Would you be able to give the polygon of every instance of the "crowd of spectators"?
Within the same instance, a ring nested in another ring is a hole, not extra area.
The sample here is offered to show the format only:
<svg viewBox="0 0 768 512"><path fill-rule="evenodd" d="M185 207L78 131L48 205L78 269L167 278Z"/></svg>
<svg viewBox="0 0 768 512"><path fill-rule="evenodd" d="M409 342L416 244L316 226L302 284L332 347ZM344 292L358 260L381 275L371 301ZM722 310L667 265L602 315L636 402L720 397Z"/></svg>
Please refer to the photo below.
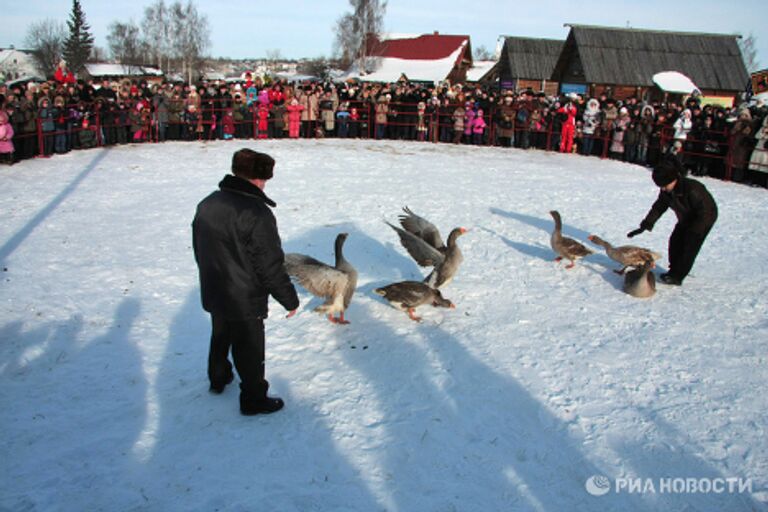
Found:
<svg viewBox="0 0 768 512"><path fill-rule="evenodd" d="M304 81L297 84L279 80L264 83L247 75L245 80L237 82L213 81L194 84L121 80L89 81L57 78L40 84L31 83L0 86L0 156L7 162L105 145L180 140L328 137L394 139L549 150L611 158L649 166L668 153L694 174L718 177L765 186L768 173L768 155L765 146L768 135L767 107L759 102L727 108L702 103L695 95L683 102L647 103L633 97L622 101L603 95L594 99L572 94L552 98L532 90L504 91L473 84L368 83Z"/></svg>

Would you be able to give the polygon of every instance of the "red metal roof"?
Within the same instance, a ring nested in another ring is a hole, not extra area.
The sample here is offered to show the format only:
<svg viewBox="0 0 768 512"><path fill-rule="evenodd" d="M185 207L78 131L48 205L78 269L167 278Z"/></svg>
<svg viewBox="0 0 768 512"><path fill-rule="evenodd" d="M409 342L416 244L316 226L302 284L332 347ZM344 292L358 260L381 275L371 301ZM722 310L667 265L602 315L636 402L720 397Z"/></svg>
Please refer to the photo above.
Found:
<svg viewBox="0 0 768 512"><path fill-rule="evenodd" d="M439 60L447 57L457 50L464 42L468 45L469 37L462 35L450 35L428 34L412 38L398 39L393 39L378 41L375 36L371 36L368 52L369 56L396 58L412 60Z"/></svg>

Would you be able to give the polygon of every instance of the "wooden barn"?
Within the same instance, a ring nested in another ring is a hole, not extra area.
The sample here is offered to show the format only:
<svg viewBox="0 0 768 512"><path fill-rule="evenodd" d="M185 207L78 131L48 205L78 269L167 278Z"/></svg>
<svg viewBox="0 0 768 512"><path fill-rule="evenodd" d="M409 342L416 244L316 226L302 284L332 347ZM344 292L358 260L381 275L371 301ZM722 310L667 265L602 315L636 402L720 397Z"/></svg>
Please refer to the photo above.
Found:
<svg viewBox="0 0 768 512"><path fill-rule="evenodd" d="M565 24L571 28L551 78L559 82L561 91L597 96L604 93L616 99L623 99L634 96L640 99L654 100L663 99L664 91L654 84L652 77L659 72L674 71L684 74L693 81L705 97L735 98L746 89L750 77L746 69L735 35L663 31Z"/></svg>
<svg viewBox="0 0 768 512"><path fill-rule="evenodd" d="M548 95L556 95L559 91L558 82L551 80L554 69L563 48L564 41L560 40L517 37L505 37L497 67L500 89L522 90L531 89L535 92L543 91Z"/></svg>

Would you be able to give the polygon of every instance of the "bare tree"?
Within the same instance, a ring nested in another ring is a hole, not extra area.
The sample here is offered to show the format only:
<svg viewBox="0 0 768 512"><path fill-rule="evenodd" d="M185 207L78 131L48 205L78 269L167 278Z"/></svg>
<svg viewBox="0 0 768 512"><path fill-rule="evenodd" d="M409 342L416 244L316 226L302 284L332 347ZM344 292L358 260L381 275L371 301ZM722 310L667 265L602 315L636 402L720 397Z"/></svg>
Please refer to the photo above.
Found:
<svg viewBox="0 0 768 512"><path fill-rule="evenodd" d="M25 41L25 45L32 50L33 57L42 72L48 77L53 75L62 56L63 52L63 46L67 36L65 25L61 22L51 19L46 19L41 21L32 23L28 29Z"/></svg>
<svg viewBox="0 0 768 512"><path fill-rule="evenodd" d="M273 74L277 71L278 64L281 59L282 61L282 55L280 49L268 49L266 52L267 69Z"/></svg>
<svg viewBox="0 0 768 512"><path fill-rule="evenodd" d="M336 29L335 53L342 61L357 62L359 73L367 73L371 64L369 57L371 50L370 46L371 36L379 36L382 30L384 16L388 0L349 0L352 8L352 13L346 13L337 20Z"/></svg>
<svg viewBox="0 0 768 512"><path fill-rule="evenodd" d="M473 56L474 60L483 61L493 60L493 55L485 46L481 45L474 49Z"/></svg>
<svg viewBox="0 0 768 512"><path fill-rule="evenodd" d="M89 58L89 62L101 62L106 60L106 52L104 48L94 45L91 50L91 54Z"/></svg>
<svg viewBox="0 0 768 512"><path fill-rule="evenodd" d="M748 36L739 38L738 42L745 65L750 73L759 70L759 62L757 59L756 38L751 32Z"/></svg>
<svg viewBox="0 0 768 512"><path fill-rule="evenodd" d="M335 39L334 56L338 58L344 67L349 67L355 61L357 44L357 38L353 31L354 24L352 15L348 13L337 19L335 31L336 35Z"/></svg>
<svg viewBox="0 0 768 512"><path fill-rule="evenodd" d="M141 57L141 50L140 31L133 21L128 21L127 23L115 22L111 23L109 27L109 32L107 36L107 40L110 52L113 58L124 65L130 66L139 64Z"/></svg>
<svg viewBox="0 0 768 512"><path fill-rule="evenodd" d="M162 70L168 67L168 56L170 48L170 8L166 6L164 0L157 0L155 3L145 8L142 23L142 27L143 39L146 43L150 54L155 60L155 64ZM163 66L164 58L166 63L165 68Z"/></svg>
<svg viewBox="0 0 768 512"><path fill-rule="evenodd" d="M301 73L322 79L327 78L329 71L329 63L325 58L321 57L318 58L305 60L300 62L296 69Z"/></svg>
<svg viewBox="0 0 768 512"><path fill-rule="evenodd" d="M199 73L202 58L210 44L210 32L207 17L198 13L197 9L191 0L184 5L179 1L174 2L170 8L171 46L172 53L181 63L182 73L187 75L188 82L193 82L193 74Z"/></svg>

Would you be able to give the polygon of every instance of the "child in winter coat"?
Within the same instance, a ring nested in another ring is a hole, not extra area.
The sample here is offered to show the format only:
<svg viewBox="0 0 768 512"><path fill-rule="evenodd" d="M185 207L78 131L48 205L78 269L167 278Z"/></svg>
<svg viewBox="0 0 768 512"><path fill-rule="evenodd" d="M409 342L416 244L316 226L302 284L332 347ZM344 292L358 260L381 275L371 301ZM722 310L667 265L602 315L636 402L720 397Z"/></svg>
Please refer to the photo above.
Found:
<svg viewBox="0 0 768 512"><path fill-rule="evenodd" d="M258 110L258 138L263 139L268 138L269 120L269 115L270 111L269 104L265 103L259 103Z"/></svg>
<svg viewBox="0 0 768 512"><path fill-rule="evenodd" d="M583 123L582 128L582 154L589 156L592 152L594 145L594 139L596 130L600 123L600 115L601 115L599 102L596 98L592 98L587 102L587 106L583 114L582 119Z"/></svg>
<svg viewBox="0 0 768 512"><path fill-rule="evenodd" d="M417 106L417 137L419 141L425 141L427 132L426 113L426 104L424 101L420 101Z"/></svg>
<svg viewBox="0 0 768 512"><path fill-rule="evenodd" d="M473 144L478 145L482 145L484 141L484 135L485 129L487 125L484 119L482 109L478 109L476 116L474 119L472 128L473 138Z"/></svg>
<svg viewBox="0 0 768 512"><path fill-rule="evenodd" d="M13 138L14 132L9 120L8 114L4 110L0 110L0 162L10 165L13 163L13 155L14 151Z"/></svg>
<svg viewBox="0 0 768 512"><path fill-rule="evenodd" d="M462 136L464 132L465 114L465 110L460 104L454 111L452 116L453 120L453 138L452 142L455 144L460 144Z"/></svg>
<svg viewBox="0 0 768 512"><path fill-rule="evenodd" d="M286 108L288 115L289 138L298 138L300 133L301 121L301 113L304 109L304 106L299 103L298 99L293 98L290 104Z"/></svg>
<svg viewBox="0 0 768 512"><path fill-rule="evenodd" d="M79 147L83 149L87 149L95 147L97 145L97 141L95 127L91 127L88 117L84 117L81 122L81 128L78 133Z"/></svg>
<svg viewBox="0 0 768 512"><path fill-rule="evenodd" d="M235 125L233 113L232 109L228 109L222 119L223 129L223 140L229 140L233 139L235 132Z"/></svg>
<svg viewBox="0 0 768 512"><path fill-rule="evenodd" d="M465 110L464 131L464 139L465 143L472 143L472 133L475 117L476 119L476 113L470 102L466 102L465 106Z"/></svg>
<svg viewBox="0 0 768 512"><path fill-rule="evenodd" d="M624 155L624 141L625 131L629 128L630 118L629 113L626 107L621 107L618 118L615 119L612 126L613 130L612 140L610 148L611 157L617 159L623 159Z"/></svg>
<svg viewBox="0 0 768 512"><path fill-rule="evenodd" d="M359 135L360 119L360 115L358 110L355 106L350 109L349 122L349 138L357 138Z"/></svg>

